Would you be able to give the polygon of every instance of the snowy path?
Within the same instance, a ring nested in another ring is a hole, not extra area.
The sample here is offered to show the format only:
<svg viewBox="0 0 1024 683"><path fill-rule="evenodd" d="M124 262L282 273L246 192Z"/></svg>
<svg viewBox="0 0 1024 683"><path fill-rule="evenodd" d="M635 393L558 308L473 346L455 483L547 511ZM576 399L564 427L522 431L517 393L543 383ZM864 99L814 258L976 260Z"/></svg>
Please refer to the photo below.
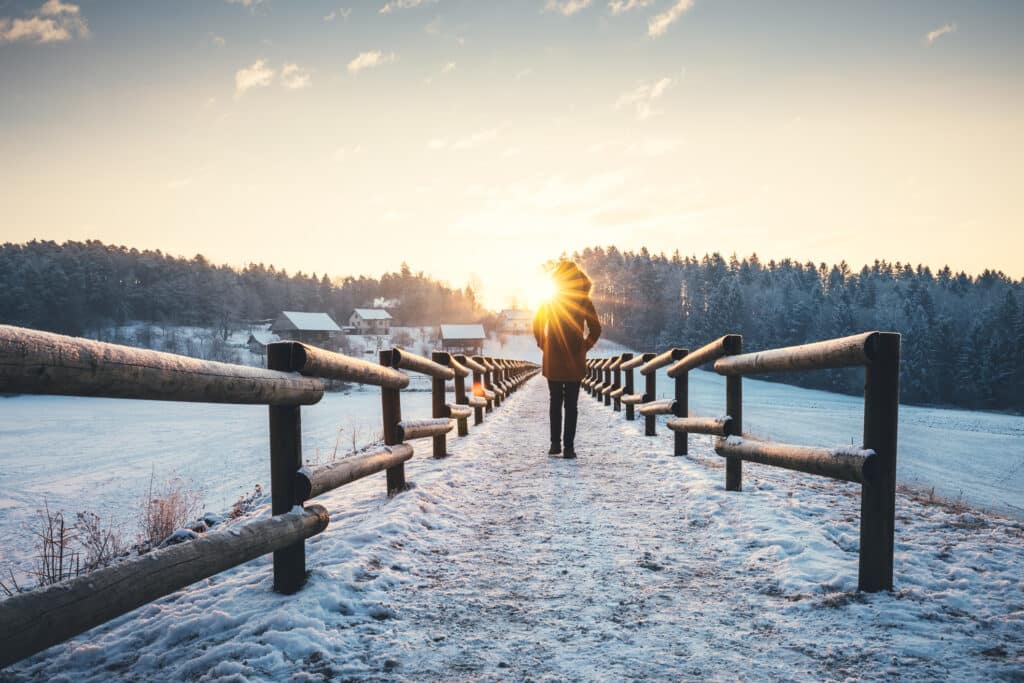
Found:
<svg viewBox="0 0 1024 683"><path fill-rule="evenodd" d="M631 423L582 394L578 462L546 457L546 386L535 379L465 439L450 440L451 457L441 462L425 458L426 444L408 466L414 489L388 502L381 493L383 482L373 478L324 497L333 519L327 532L309 542L310 584L290 599L269 592L269 559L260 560L152 605L17 668L11 676L106 680L113 673L129 678L280 680L598 680L928 678L1024 678L1024 531L1019 522L979 517L898 500L896 594L856 595L857 498L854 486L748 465L744 493L725 493L721 466L704 440L694 439L692 458L672 458L670 435L644 439L641 421Z"/></svg>

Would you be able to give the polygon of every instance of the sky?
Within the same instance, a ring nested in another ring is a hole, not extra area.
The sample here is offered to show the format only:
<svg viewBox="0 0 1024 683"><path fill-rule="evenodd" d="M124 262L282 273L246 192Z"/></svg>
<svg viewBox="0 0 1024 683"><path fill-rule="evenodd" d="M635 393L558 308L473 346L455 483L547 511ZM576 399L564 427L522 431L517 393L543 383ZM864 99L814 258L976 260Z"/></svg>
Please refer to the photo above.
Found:
<svg viewBox="0 0 1024 683"><path fill-rule="evenodd" d="M860 265L880 258L1024 277L1024 3L979 1L823 2L703 0L334 0L0 1L0 241L94 239L243 266L254 261L333 277L396 271L402 262L460 288L473 279L490 308L506 306L545 260L598 244L700 255L709 252Z"/></svg>

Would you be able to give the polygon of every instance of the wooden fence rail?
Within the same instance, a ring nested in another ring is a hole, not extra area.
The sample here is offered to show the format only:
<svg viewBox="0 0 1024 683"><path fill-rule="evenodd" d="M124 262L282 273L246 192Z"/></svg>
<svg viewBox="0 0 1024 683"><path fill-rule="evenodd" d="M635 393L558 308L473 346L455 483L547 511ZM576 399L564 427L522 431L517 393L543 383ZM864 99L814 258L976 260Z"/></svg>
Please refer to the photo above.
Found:
<svg viewBox="0 0 1024 683"><path fill-rule="evenodd" d="M470 359L435 352L430 360L397 348L380 351L379 365L291 340L267 346L267 369L198 360L174 354L132 348L0 324L0 393L52 394L177 401L268 405L270 421L271 516L209 533L196 540L161 549L43 589L20 593L0 603L0 668L20 660L193 583L272 552L275 590L287 594L298 591L306 581L305 540L327 528L329 513L319 505L304 505L308 500L375 473L385 470L388 496L406 488L404 464L414 453L406 438L433 437L436 456L445 454L445 434L452 429L452 418L463 424L476 408L490 409L540 370L534 363L478 356ZM324 378L380 386L384 445L339 462L320 466L303 466L301 438L301 406L316 404L324 394ZM432 377L434 417L426 420L402 420L401 391L410 381L402 369ZM445 394L447 380L454 380L456 401L448 405ZM473 397L466 394L464 380L473 371Z"/></svg>
<svg viewBox="0 0 1024 683"><path fill-rule="evenodd" d="M861 484L861 510L858 588L863 591L893 590L893 576L900 340L898 333L875 331L798 346L742 354L742 336L726 335L694 351L673 348L659 354L647 353L616 365L627 372L627 386L631 388L632 368L638 368L648 381L641 401L628 387L620 399L630 409L633 403L645 418L645 435L655 435L654 422L658 414L672 414L665 424L674 432L674 455L687 454L689 432L716 436L715 452L726 459L726 490L742 491L742 462L748 461ZM857 366L865 367L863 438L862 446L836 449L758 441L743 438L742 376L752 374L815 370ZM712 363L716 373L726 376L725 415L715 418L690 417L688 405L688 371ZM611 359L588 359L585 385L591 393L601 396L600 371ZM655 379L657 369L668 366L667 375L675 381L675 399L657 399Z"/></svg>

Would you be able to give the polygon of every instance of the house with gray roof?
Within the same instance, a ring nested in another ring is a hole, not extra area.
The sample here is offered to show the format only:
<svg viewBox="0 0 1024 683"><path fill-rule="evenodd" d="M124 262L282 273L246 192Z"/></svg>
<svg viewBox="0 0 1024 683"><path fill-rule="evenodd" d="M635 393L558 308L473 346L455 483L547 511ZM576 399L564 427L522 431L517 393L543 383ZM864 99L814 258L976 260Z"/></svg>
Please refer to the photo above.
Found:
<svg viewBox="0 0 1024 683"><path fill-rule="evenodd" d="M271 332L277 335L283 340L289 340L300 341L320 346L329 346L330 339L341 333L341 329L328 313L320 312L307 312L283 311L271 326Z"/></svg>
<svg viewBox="0 0 1024 683"><path fill-rule="evenodd" d="M355 308L349 318L348 324L357 334L372 335L385 335L389 334L392 317L384 308Z"/></svg>
<svg viewBox="0 0 1024 683"><path fill-rule="evenodd" d="M455 354L477 355L482 354L486 334L481 323L471 324L441 324L440 331L442 350Z"/></svg>

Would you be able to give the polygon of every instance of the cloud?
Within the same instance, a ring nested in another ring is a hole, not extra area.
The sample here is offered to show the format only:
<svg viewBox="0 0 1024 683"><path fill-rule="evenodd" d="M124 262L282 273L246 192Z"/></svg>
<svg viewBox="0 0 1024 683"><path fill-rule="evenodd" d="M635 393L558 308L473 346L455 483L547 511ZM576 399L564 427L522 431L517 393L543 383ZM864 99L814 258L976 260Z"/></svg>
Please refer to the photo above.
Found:
<svg viewBox="0 0 1024 683"><path fill-rule="evenodd" d="M591 5L592 0L547 0L544 10L546 12L556 12L566 16L570 16L586 8Z"/></svg>
<svg viewBox="0 0 1024 683"><path fill-rule="evenodd" d="M63 3L58 0L48 0L40 7L39 14L46 16L59 16L65 14L79 15L80 9L77 5Z"/></svg>
<svg viewBox="0 0 1024 683"><path fill-rule="evenodd" d="M226 39L222 36L212 33L208 34L211 42L215 47L221 48L225 47L226 43Z"/></svg>
<svg viewBox="0 0 1024 683"><path fill-rule="evenodd" d="M446 74L450 73L455 70L456 66L455 62L448 62L443 66L441 70L441 74Z"/></svg>
<svg viewBox="0 0 1024 683"><path fill-rule="evenodd" d="M347 69L350 73L355 74L365 69L375 67L396 61L397 57L394 52L388 53L384 53L378 50L361 52L357 57L353 58L347 65Z"/></svg>
<svg viewBox="0 0 1024 683"><path fill-rule="evenodd" d="M48 0L27 18L0 18L0 43L24 41L38 44L69 41L75 38L85 38L90 35L87 23L81 16L79 6L55 0Z"/></svg>
<svg viewBox="0 0 1024 683"><path fill-rule="evenodd" d="M675 22L694 6L694 0L679 0L674 5L664 12L657 15L651 18L648 23L648 36L654 38L663 35L671 24Z"/></svg>
<svg viewBox="0 0 1024 683"><path fill-rule="evenodd" d="M940 27L927 33L925 39L928 44L932 44L942 36L956 32L958 26L954 23L947 23Z"/></svg>
<svg viewBox="0 0 1024 683"><path fill-rule="evenodd" d="M380 8L379 13L383 14L387 14L396 10L416 8L423 5L434 4L439 0L389 0Z"/></svg>
<svg viewBox="0 0 1024 683"><path fill-rule="evenodd" d="M260 87L267 87L272 84L276 72L270 67L265 59L259 59L250 66L237 71L235 75L236 96L239 96L249 89Z"/></svg>
<svg viewBox="0 0 1024 683"><path fill-rule="evenodd" d="M644 8L654 4L655 0L609 0L609 8L613 15L618 15L629 11L633 9Z"/></svg>
<svg viewBox="0 0 1024 683"><path fill-rule="evenodd" d="M286 63L280 73L282 85L287 89L294 90L308 88L311 84L311 75L308 69L304 69L293 63Z"/></svg>
<svg viewBox="0 0 1024 683"><path fill-rule="evenodd" d="M238 4L251 9L265 1L263 0L225 0L229 4Z"/></svg>
<svg viewBox="0 0 1024 683"><path fill-rule="evenodd" d="M662 112L654 107L654 102L662 97L673 82L671 78L665 77L650 83L642 83L633 89L621 95L616 102L616 108L633 108L638 120L645 120Z"/></svg>
<svg viewBox="0 0 1024 683"><path fill-rule="evenodd" d="M329 22L333 21L337 18L339 18L343 21L347 21L352 12L352 8L342 8L330 12L322 18L325 22Z"/></svg>
<svg viewBox="0 0 1024 683"><path fill-rule="evenodd" d="M429 35L452 40L459 45L464 45L466 41L465 37L461 35L467 29L466 25L456 26L453 31L446 31L444 27L440 16L437 16L424 26L424 31Z"/></svg>

